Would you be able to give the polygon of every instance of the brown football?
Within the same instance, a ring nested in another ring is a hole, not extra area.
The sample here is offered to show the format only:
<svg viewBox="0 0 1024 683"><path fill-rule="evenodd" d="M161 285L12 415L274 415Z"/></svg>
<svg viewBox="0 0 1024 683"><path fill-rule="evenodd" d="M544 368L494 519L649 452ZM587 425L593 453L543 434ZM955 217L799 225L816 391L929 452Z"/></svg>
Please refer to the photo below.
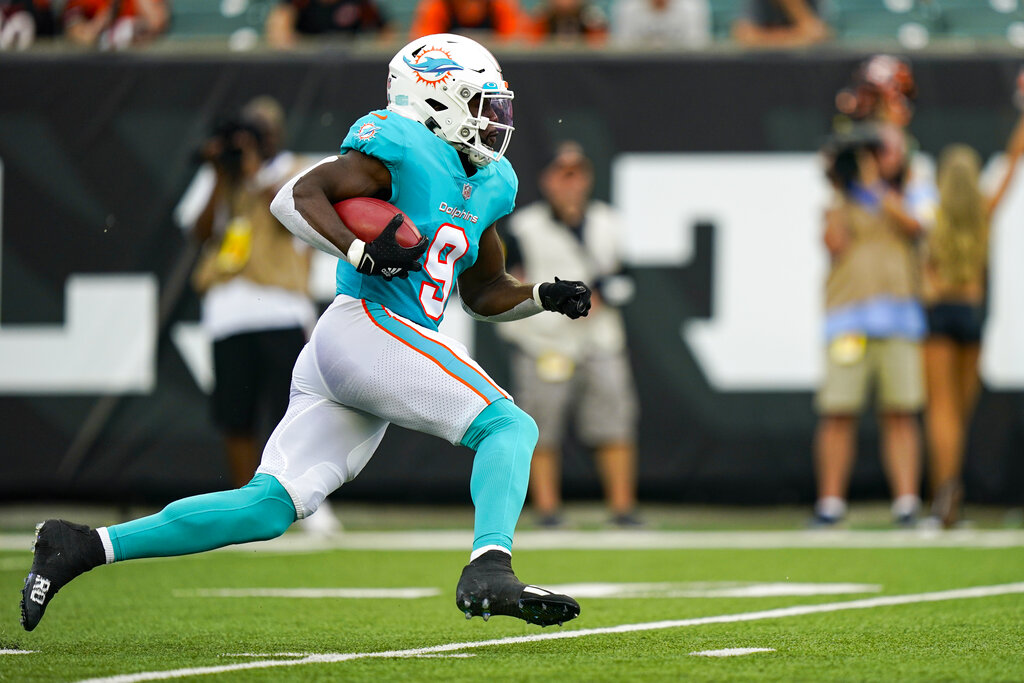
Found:
<svg viewBox="0 0 1024 683"><path fill-rule="evenodd" d="M367 243L372 242L383 230L396 214L402 213L404 219L396 234L397 242L403 247L413 247L422 239L420 232L405 213L390 203L378 199L366 197L355 197L334 204L334 209L347 228L358 238Z"/></svg>

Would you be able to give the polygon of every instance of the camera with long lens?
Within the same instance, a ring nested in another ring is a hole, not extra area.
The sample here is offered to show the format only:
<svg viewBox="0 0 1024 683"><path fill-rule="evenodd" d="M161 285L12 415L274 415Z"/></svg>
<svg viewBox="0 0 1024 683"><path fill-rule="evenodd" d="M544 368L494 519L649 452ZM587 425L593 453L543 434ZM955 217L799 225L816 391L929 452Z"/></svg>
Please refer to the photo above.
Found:
<svg viewBox="0 0 1024 683"><path fill-rule="evenodd" d="M241 180L243 175L242 162L245 149L244 141L247 137L251 139L253 148L258 151L262 149L264 141L264 132L259 126L236 117L220 119L212 130L207 145L204 149L209 150L207 161L211 161L218 165L232 181Z"/></svg>
<svg viewBox="0 0 1024 683"><path fill-rule="evenodd" d="M877 151L883 144L877 128L869 124L858 124L847 130L834 133L827 141L822 150L826 163L826 175L836 187L844 191L850 188L859 176L859 153L866 150Z"/></svg>

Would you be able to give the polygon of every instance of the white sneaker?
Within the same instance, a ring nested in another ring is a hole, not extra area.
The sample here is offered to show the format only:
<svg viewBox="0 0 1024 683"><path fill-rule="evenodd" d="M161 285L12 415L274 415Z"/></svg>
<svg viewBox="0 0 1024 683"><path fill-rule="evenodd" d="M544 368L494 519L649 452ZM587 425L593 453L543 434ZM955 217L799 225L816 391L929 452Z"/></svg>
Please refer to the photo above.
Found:
<svg viewBox="0 0 1024 683"><path fill-rule="evenodd" d="M329 502L326 499L313 514L299 521L299 526L305 533L316 536L327 537L342 533L343 529L342 523L335 514Z"/></svg>

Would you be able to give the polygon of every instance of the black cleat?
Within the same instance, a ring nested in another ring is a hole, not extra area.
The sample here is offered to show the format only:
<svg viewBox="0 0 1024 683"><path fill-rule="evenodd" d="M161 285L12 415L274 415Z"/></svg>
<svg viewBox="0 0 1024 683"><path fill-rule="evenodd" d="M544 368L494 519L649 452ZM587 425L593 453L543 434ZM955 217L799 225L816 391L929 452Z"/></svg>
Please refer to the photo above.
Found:
<svg viewBox="0 0 1024 683"><path fill-rule="evenodd" d="M32 631L39 623L49 603L58 591L75 577L105 562L105 553L98 535L88 526L71 523L63 520L47 520L37 526L33 562L22 591L21 607L21 625L28 631Z"/></svg>
<svg viewBox="0 0 1024 683"><path fill-rule="evenodd" d="M464 568L457 587L456 604L469 620L474 616L480 616L486 621L493 615L511 616L542 627L555 624L559 625L578 616L580 612L580 605L571 597L554 593L539 587L524 584L516 578L511 567L511 555L498 550L491 550L474 560Z"/></svg>

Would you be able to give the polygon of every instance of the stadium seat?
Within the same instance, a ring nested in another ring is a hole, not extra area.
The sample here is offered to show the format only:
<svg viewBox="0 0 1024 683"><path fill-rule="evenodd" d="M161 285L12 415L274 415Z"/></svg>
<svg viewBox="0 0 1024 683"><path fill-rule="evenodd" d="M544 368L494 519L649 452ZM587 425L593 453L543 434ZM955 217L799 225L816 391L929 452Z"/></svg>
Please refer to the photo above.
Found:
<svg viewBox="0 0 1024 683"><path fill-rule="evenodd" d="M743 8L745 4L745 0L715 0L711 3L712 19L712 35L717 40L726 39L730 37L732 24Z"/></svg>
<svg viewBox="0 0 1024 683"><path fill-rule="evenodd" d="M171 4L171 17L170 36L178 39L221 37L229 37L241 29L253 30L262 36L264 19L273 3L272 0L174 0Z"/></svg>
<svg viewBox="0 0 1024 683"><path fill-rule="evenodd" d="M546 0L518 0L519 7L525 13L531 15L537 11L548 2ZM610 20L612 15L612 6L616 0L586 0L587 3L595 6L604 12L605 16ZM415 8L418 0L392 0L392 2L399 1L410 1Z"/></svg>
<svg viewBox="0 0 1024 683"><path fill-rule="evenodd" d="M396 31L402 41L406 38L412 23L417 5L417 0L378 0L392 21Z"/></svg>
<svg viewBox="0 0 1024 683"><path fill-rule="evenodd" d="M1024 22L1024 5L1018 0L945 0L941 3L943 32L953 37L986 38L1006 38L1008 30L1013 23Z"/></svg>
<svg viewBox="0 0 1024 683"><path fill-rule="evenodd" d="M938 11L935 5L917 0L833 0L833 27L840 39L898 39L908 47L923 47L938 27L937 20Z"/></svg>

